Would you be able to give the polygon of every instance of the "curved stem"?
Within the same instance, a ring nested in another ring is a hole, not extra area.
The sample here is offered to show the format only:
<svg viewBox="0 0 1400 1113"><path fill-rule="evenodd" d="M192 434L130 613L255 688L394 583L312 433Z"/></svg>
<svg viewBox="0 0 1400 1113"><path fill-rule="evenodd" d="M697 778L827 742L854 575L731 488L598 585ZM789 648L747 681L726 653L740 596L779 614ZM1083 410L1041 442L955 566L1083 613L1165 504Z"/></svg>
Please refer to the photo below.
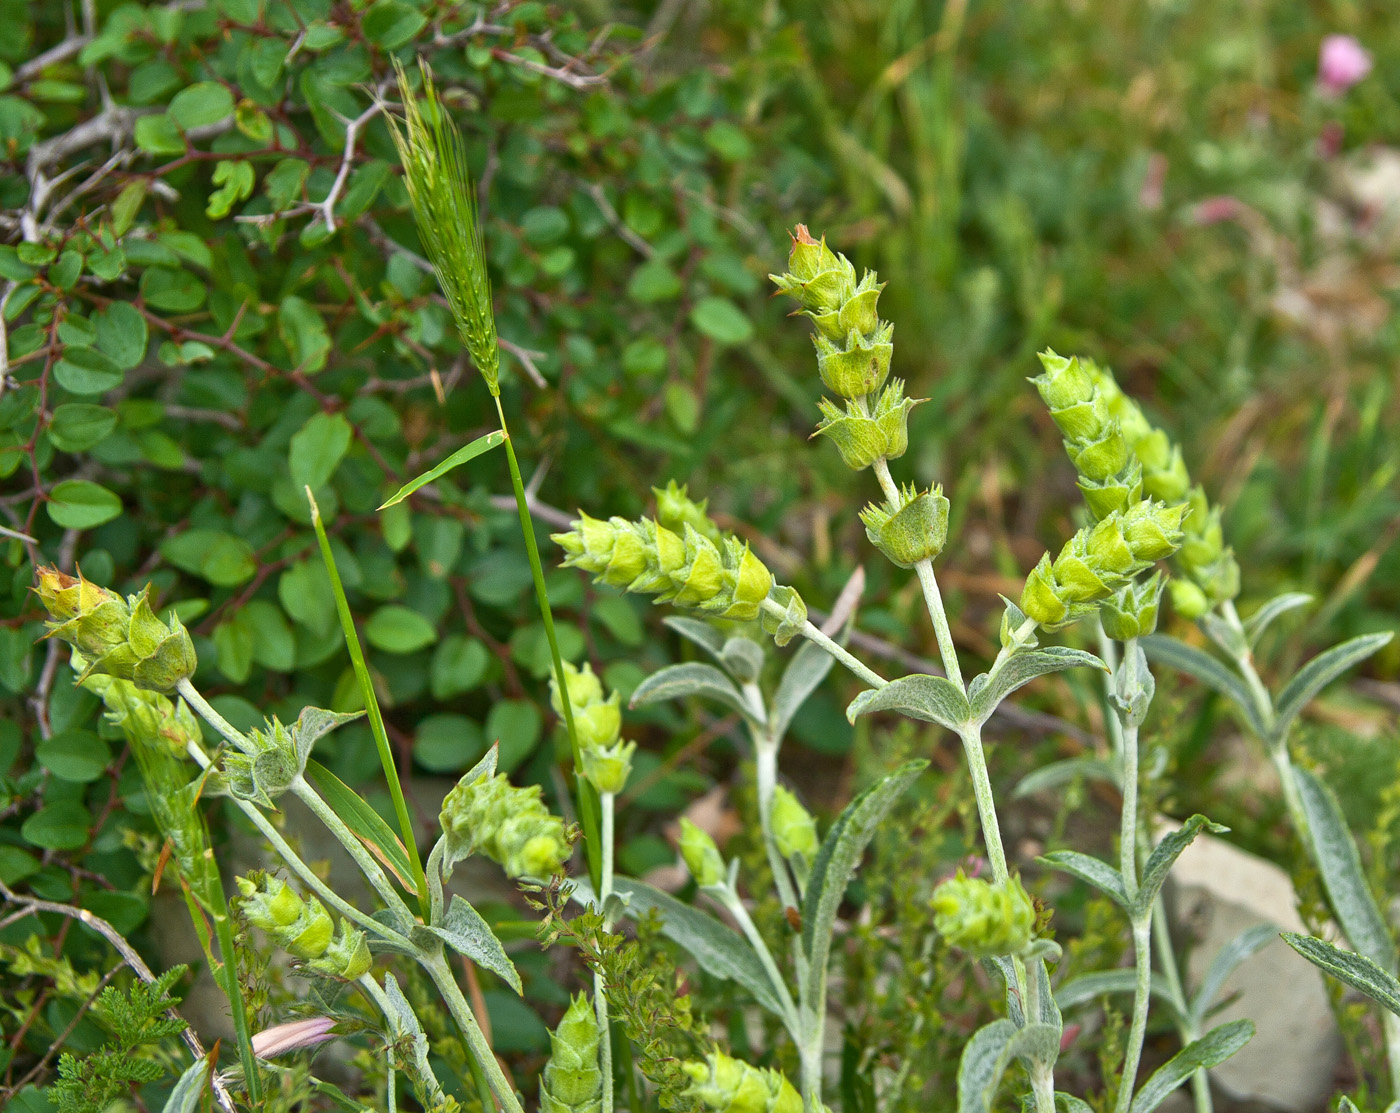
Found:
<svg viewBox="0 0 1400 1113"><path fill-rule="evenodd" d="M776 785L776 768L778 744L767 734L751 727L751 736L754 742L758 804L761 831L771 871L782 902L786 908L800 908L800 901L786 862L778 849L771 827L771 814Z"/></svg>
<svg viewBox="0 0 1400 1113"><path fill-rule="evenodd" d="M922 587L927 609L934 627L942 661L946 675L961 690L966 691L959 663L931 559L925 559L918 562L914 566Z"/></svg>
<svg viewBox="0 0 1400 1113"><path fill-rule="evenodd" d="M176 689L191 707L212 726L225 739L244 753L252 753L254 748L249 739L234 727L208 703L186 677L177 682Z"/></svg>
<svg viewBox="0 0 1400 1113"><path fill-rule="evenodd" d="M979 727L969 723L960 734L970 774L989 861L995 882L1002 883L1009 879L1009 872Z"/></svg>
<svg viewBox="0 0 1400 1113"><path fill-rule="evenodd" d="M870 687L879 688L886 686L889 682L869 668L808 620L800 630L800 635L817 644L851 672ZM777 617L781 617L784 611L775 604L765 600L764 608Z"/></svg>
<svg viewBox="0 0 1400 1113"><path fill-rule="evenodd" d="M348 903L317 876L256 806L246 801L231 798L233 802L249 819L293 872L327 905L344 917L379 937L407 945L409 941L402 935ZM212 760L196 742L187 743L187 752L205 770L212 764Z"/></svg>
<svg viewBox="0 0 1400 1113"><path fill-rule="evenodd" d="M994 797L981 739L980 726L968 723L960 733L972 783L985 845L994 881L1001 885L1009 880L1009 871L996 810ZM1024 965L1020 958L1013 961L1015 988L1029 1021L1031 1014L1029 1010L1030 988ZM1037 1104L1041 1113L1053 1113L1053 1095L1049 1108Z"/></svg>
<svg viewBox="0 0 1400 1113"><path fill-rule="evenodd" d="M784 1010L783 1020L790 1033L798 1043L802 1043L798 1012L788 987L764 939L755 926L737 894L729 885L709 887L706 891L717 897L734 918L753 947L770 980Z"/></svg>
<svg viewBox="0 0 1400 1113"><path fill-rule="evenodd" d="M1268 732L1272 735L1275 713L1272 697L1259 676L1254 666L1252 653L1247 648L1235 658L1236 663L1255 699L1256 709ZM1243 625L1238 616L1232 600L1226 600L1220 608L1226 621L1240 636L1242 642L1246 644ZM1275 744L1275 740L1271 737L1264 740L1271 745Z"/></svg>
<svg viewBox="0 0 1400 1113"><path fill-rule="evenodd" d="M343 846L370 883L389 907L411 922L415 917L380 866L357 837L302 776L298 775L291 785L291 791L306 804Z"/></svg>
<svg viewBox="0 0 1400 1113"><path fill-rule="evenodd" d="M1136 978L1133 1016L1115 1110L1119 1113L1127 1113L1130 1109L1145 1036L1151 985L1150 917L1139 917L1133 926L1134 951Z"/></svg>
<svg viewBox="0 0 1400 1113"><path fill-rule="evenodd" d="M370 972L357 979L357 983L375 1004L383 1015L390 1032L396 1032L400 1026L400 1020L386 993ZM425 1060L423 1064L423 1080L427 1098L434 1104L442 1104L446 1099L440 1083L433 1072L430 1065ZM394 1079L391 1067L389 1082L390 1103L392 1109Z"/></svg>
<svg viewBox="0 0 1400 1113"><path fill-rule="evenodd" d="M439 990L465 1039L471 1054L486 1074L489 1087L496 1100L507 1113L525 1113L523 1108L479 1026L450 968L440 952L429 956L420 954L419 961Z"/></svg>

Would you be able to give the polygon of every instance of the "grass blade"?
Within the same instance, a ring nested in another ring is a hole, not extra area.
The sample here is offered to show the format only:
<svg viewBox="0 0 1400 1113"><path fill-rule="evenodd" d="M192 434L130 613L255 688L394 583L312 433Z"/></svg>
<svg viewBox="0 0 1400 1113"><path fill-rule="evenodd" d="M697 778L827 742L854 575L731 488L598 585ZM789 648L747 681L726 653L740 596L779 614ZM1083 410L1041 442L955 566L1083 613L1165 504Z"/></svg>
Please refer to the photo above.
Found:
<svg viewBox="0 0 1400 1113"><path fill-rule="evenodd" d="M392 497L378 508L381 511L402 501L422 487L440 478L448 472L472 460L499 445L506 439L503 431L497 430L476 439L454 453L435 467L412 480L399 489Z"/></svg>
<svg viewBox="0 0 1400 1113"><path fill-rule="evenodd" d="M306 494L310 504L312 523L316 533L321 554L331 583L342 628L354 671L359 682L363 699L395 809L411 868L412 888L416 893L425 916L429 915L429 899L426 881L417 848L412 824L383 721L354 622L312 489L306 487Z"/></svg>
<svg viewBox="0 0 1400 1113"><path fill-rule="evenodd" d="M356 835L405 889L412 892L414 887L412 863L402 841L378 813L357 793L321 764L309 759L305 771L306 778L351 831Z"/></svg>

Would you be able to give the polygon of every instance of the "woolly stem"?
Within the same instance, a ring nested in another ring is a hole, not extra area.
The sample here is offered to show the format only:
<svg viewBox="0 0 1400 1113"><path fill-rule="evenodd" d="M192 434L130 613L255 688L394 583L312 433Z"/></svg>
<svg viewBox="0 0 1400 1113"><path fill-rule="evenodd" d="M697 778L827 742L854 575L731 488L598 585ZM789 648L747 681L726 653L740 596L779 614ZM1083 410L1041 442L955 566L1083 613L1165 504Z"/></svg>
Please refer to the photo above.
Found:
<svg viewBox="0 0 1400 1113"><path fill-rule="evenodd" d="M440 952L431 956L419 954L419 961L439 990L465 1039L472 1056L485 1074L492 1094L500 1106L509 1113L525 1113L484 1035L449 966Z"/></svg>
<svg viewBox="0 0 1400 1113"><path fill-rule="evenodd" d="M865 665L808 620L799 631L802 636L817 644L868 686L876 689L885 687L889 682ZM765 601L764 608L776 617L783 617L783 609L773 602Z"/></svg>

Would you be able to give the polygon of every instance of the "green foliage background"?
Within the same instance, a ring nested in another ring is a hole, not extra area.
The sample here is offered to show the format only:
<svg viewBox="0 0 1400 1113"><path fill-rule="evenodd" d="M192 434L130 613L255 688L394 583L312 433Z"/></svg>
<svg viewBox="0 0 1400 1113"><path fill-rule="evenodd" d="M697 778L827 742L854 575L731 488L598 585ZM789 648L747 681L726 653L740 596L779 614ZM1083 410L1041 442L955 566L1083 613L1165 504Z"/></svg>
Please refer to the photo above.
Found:
<svg viewBox="0 0 1400 1113"><path fill-rule="evenodd" d="M61 4L0 0L0 289L7 342L0 405L0 538L9 579L0 600L0 877L47 899L80 902L141 939L149 909L146 863L125 833L146 813L137 775L42 633L28 589L38 562L80 563L88 578L132 591L148 580L196 634L200 686L238 727L306 705L351 709L358 699L300 489L317 492L405 769L445 775L467 768L499 737L503 767L547 784L556 749L541 692L549 661L499 455L484 457L382 516L374 508L399 485L494 426L490 400L470 369L421 257L382 111L396 56L427 58L466 136L479 190L505 359L505 400L527 469L537 465L542 527L577 508L636 515L650 487L678 478L819 606L869 553L852 511L867 492L832 453L805 443L816 417L806 333L767 298L766 272L782 268L788 227L801 219L890 283L881 308L896 324L895 372L930 402L913 412L909 472L946 485L955 514L943 573L956 637L991 654L997 596L1067 531L1073 479L1025 377L1045 345L1106 361L1185 447L1191 468L1225 504L1250 603L1286 587L1315 593L1320 605L1268 650L1281 666L1316 645L1392 622L1400 593L1400 416L1393 221L1348 171L1362 151L1400 136L1400 31L1383 4L870 1L643 5L294 0ZM660 821L733 768L735 748L712 723L655 711L630 728L644 743L621 863L632 873L670 859ZM592 659L623 692L679 651L647 607L556 572L549 580L566 657ZM1191 806L1217 791L1256 847L1284 846L1267 809L1206 777L1215 712L1207 703L1176 750ZM835 694L820 694L796 731L815 759L817 801L838 804L852 743ZM906 584L874 560L861 627L918 654L933 648ZM1326 101L1312 88L1320 37L1354 32L1376 56L1376 71L1343 99ZM377 758L368 730L347 727L317 756L375 801ZM64 1023L40 1014L23 1039L45 1047ZM95 944L74 934L62 946L75 963L94 962ZM1371 667L1383 683L1400 671L1395 647ZM1070 718L1088 690L1052 688Z"/></svg>

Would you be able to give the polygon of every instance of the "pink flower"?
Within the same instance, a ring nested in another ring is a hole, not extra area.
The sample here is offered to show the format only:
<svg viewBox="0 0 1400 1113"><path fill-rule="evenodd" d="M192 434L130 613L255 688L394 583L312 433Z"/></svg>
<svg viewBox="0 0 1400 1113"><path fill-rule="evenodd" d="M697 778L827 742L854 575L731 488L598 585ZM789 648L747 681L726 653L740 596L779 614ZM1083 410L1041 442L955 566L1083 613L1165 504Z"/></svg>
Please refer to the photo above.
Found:
<svg viewBox="0 0 1400 1113"><path fill-rule="evenodd" d="M336 1022L330 1017L315 1017L307 1019L280 1024L254 1035L251 1040L253 1052L257 1057L265 1059L316 1046L335 1038L332 1032Z"/></svg>
<svg viewBox="0 0 1400 1113"><path fill-rule="evenodd" d="M1246 209L1244 203L1232 196L1220 195L1203 200L1196 205L1192 215L1195 223L1202 225L1211 225L1239 218Z"/></svg>
<svg viewBox="0 0 1400 1113"><path fill-rule="evenodd" d="M1325 96L1338 97L1367 76L1373 67L1372 57L1353 36L1345 35L1329 35L1322 40L1319 53L1318 80L1320 89Z"/></svg>

